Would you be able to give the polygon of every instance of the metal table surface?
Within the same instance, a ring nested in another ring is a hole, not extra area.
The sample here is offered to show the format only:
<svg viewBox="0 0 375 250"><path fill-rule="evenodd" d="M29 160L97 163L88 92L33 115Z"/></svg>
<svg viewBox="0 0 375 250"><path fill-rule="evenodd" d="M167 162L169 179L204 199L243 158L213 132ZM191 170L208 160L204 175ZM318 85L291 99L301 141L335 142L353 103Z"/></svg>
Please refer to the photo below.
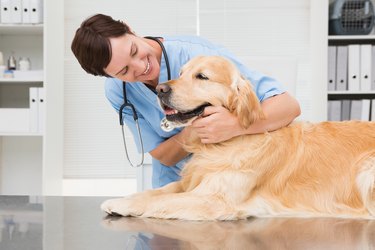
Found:
<svg viewBox="0 0 375 250"><path fill-rule="evenodd" d="M100 204L108 197L40 197L18 196L0 196L0 250L24 249L31 250L37 249L58 250L64 249L68 250L101 249L109 250L116 249L216 249L304 249L375 249L375 221L325 218L254 218L246 220L221 222L217 221L185 221L148 219L124 217L109 217L100 210Z"/></svg>

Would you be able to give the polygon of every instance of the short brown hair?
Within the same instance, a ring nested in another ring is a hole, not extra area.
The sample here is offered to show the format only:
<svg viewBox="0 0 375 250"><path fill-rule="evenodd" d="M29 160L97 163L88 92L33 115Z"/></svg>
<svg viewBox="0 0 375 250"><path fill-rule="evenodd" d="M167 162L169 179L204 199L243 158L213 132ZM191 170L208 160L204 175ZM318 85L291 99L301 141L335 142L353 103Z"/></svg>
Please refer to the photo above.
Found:
<svg viewBox="0 0 375 250"><path fill-rule="evenodd" d="M88 73L97 76L109 76L104 70L108 65L112 57L111 50L111 46L109 38L119 37L126 34L133 34L128 25L120 21L115 21L112 17L101 14L96 14L82 22L81 26L77 30L71 45L71 49L83 69Z"/></svg>

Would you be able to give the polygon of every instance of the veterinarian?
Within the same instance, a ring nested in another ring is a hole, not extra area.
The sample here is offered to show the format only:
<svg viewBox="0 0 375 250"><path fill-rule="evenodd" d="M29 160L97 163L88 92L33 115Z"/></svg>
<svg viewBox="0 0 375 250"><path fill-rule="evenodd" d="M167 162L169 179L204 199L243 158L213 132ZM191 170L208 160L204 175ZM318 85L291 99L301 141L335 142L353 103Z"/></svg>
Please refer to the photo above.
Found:
<svg viewBox="0 0 375 250"><path fill-rule="evenodd" d="M188 157L188 153L183 149L182 144L194 129L203 143L215 143L224 141L243 134L253 134L276 130L291 123L300 113L300 108L298 102L284 90L282 85L274 79L249 69L224 47L216 45L200 37L194 36L164 36L154 39L139 36L126 24L120 21L115 21L109 16L98 14L85 20L77 30L71 46L73 52L83 69L89 74L107 77L105 84L105 92L108 99L115 110L119 113L120 107L124 102L123 81L127 82L126 87L127 100L134 105L138 117L139 127L142 133L144 151L149 152L152 157L153 171L152 184L154 188L159 187L179 179L179 173ZM195 120L191 126L184 128L177 128L168 132L161 129L160 122L165 116L158 103L155 88L158 84L168 80L167 63L170 68L171 79L178 78L181 67L192 58L200 55L219 55L230 59L240 70L243 76L249 79L259 99L266 118L253 124L246 130L239 125L238 119L223 107L206 107L202 117ZM134 138L138 138L138 133L131 111L125 108L124 113L125 122L133 134ZM139 152L142 146L137 145ZM165 53L161 50L165 47Z"/></svg>

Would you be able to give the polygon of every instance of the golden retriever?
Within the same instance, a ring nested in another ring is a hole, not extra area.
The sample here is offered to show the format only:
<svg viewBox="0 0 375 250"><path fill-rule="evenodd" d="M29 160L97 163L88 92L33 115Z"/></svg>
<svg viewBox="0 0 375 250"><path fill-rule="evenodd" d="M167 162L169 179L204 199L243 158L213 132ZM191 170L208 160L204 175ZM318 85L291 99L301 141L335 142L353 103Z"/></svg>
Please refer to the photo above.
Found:
<svg viewBox="0 0 375 250"><path fill-rule="evenodd" d="M104 202L101 207L109 214L127 216L151 217L169 219L200 220L231 220L242 219L253 216L260 217L353 217L375 219L375 122L346 121L345 122L326 122L318 123L296 122L278 130L262 134L239 136L224 142L215 144L202 144L198 137L192 137L185 149L194 154L183 170L181 180L167 185L161 188L138 193L125 198L113 199ZM179 78L160 85L158 95L168 119L180 126L187 125L200 114L206 105L223 106L237 116L244 128L249 127L254 121L264 118L259 101L249 82L242 77L238 69L227 59L216 56L194 58L183 67Z"/></svg>

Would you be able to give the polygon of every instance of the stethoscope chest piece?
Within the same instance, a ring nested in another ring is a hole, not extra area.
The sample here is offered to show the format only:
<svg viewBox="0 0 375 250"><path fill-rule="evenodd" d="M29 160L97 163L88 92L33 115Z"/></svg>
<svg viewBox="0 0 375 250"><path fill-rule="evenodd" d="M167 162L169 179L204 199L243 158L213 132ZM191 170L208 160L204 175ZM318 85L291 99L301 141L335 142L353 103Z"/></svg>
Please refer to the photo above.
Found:
<svg viewBox="0 0 375 250"><path fill-rule="evenodd" d="M163 118L160 123L160 126L163 131L168 132L172 131L174 128L175 127L171 124L170 120L169 122L166 118Z"/></svg>

